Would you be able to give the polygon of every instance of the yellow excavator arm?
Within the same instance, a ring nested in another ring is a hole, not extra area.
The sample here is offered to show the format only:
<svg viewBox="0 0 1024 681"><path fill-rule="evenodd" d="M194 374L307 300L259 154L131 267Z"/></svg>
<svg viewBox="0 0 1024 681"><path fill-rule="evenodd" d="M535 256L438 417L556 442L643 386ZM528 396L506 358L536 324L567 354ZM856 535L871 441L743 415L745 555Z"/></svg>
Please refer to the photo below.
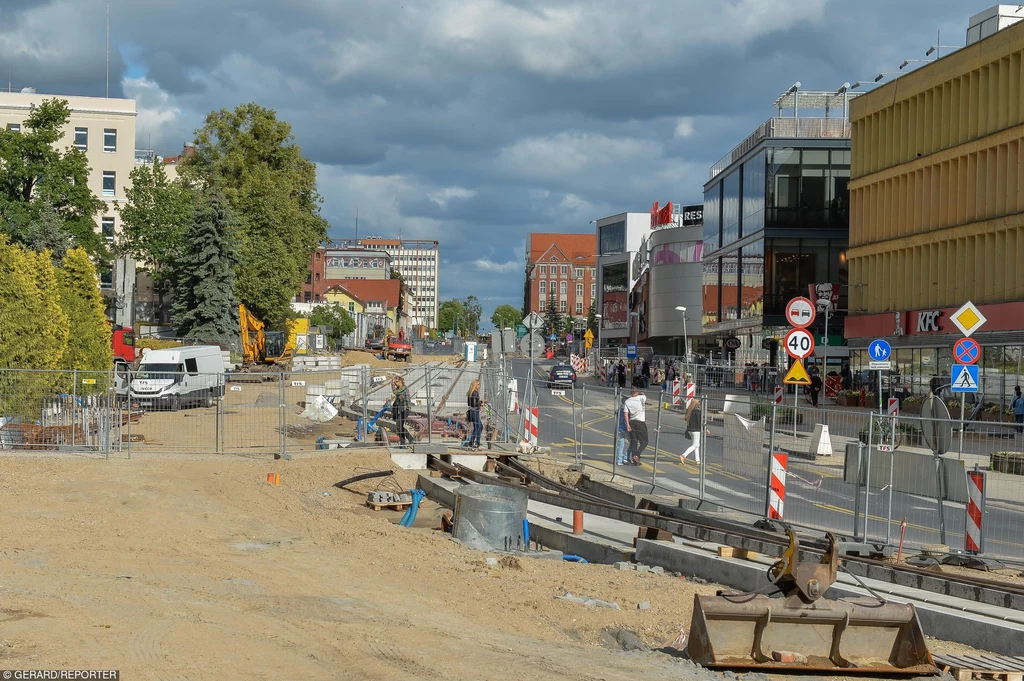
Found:
<svg viewBox="0 0 1024 681"><path fill-rule="evenodd" d="M266 361L266 347L265 324L255 316L243 304L239 306L241 338L243 350L243 359L245 364L260 363Z"/></svg>

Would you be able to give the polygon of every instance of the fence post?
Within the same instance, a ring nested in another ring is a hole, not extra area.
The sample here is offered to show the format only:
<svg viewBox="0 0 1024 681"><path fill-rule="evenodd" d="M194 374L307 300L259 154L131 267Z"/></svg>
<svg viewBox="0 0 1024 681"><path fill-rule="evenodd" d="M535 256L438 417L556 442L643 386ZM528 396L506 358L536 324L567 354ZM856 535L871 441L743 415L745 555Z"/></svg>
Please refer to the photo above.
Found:
<svg viewBox="0 0 1024 681"><path fill-rule="evenodd" d="M220 454L221 453L221 422L222 400L221 396L217 395L215 399L216 410L215 413L215 453ZM226 379L225 375L221 373L221 380Z"/></svg>
<svg viewBox="0 0 1024 681"><path fill-rule="evenodd" d="M895 466L895 453L896 433L898 426L897 418L892 420L893 426L890 453L890 473L888 487L888 505L886 523L886 545L890 545L891 537L892 514L893 504L894 470Z"/></svg>
<svg viewBox="0 0 1024 681"><path fill-rule="evenodd" d="M131 393L132 371L130 365L126 374L127 386L126 390L127 408L127 424L128 442L127 451L128 459L131 460L132 456L132 438L131 434L132 418L132 397Z"/></svg>
<svg viewBox="0 0 1024 681"><path fill-rule="evenodd" d="M427 410L427 424L428 444L432 444L432 433L433 413L432 406L431 383L431 371L429 367L425 367L426 392Z"/></svg>
<svg viewBox="0 0 1024 681"><path fill-rule="evenodd" d="M584 440L585 420L586 384L584 384L582 388L581 399L581 418L580 425L579 448L579 456L578 463L581 464L581 469L584 462Z"/></svg>
<svg viewBox="0 0 1024 681"><path fill-rule="evenodd" d="M944 490L942 464L942 456L936 452L934 458L935 462L937 493L937 501L940 536L940 544L946 544L945 520L944 515Z"/></svg>
<svg viewBox="0 0 1024 681"><path fill-rule="evenodd" d="M764 518L770 518L771 496L771 466L775 449L775 445L777 414L777 405L774 401L771 406L771 423L769 433L769 450L767 460L767 470L766 485L764 505ZM794 410L794 423L797 421L796 410Z"/></svg>
<svg viewBox="0 0 1024 681"><path fill-rule="evenodd" d="M855 491L853 525L853 535L855 540L860 538L859 531L860 501L861 503L861 483L862 459L864 443L858 440L857 449L857 463L855 473Z"/></svg>
<svg viewBox="0 0 1024 681"><path fill-rule="evenodd" d="M71 444L73 448L76 444L75 437L75 431L77 423L77 386L78 382L77 373L77 369L73 369L73 377L72 394L71 407L72 411L71 416Z"/></svg>
<svg viewBox="0 0 1024 681"><path fill-rule="evenodd" d="M613 432L613 449L612 454L613 462L613 468L612 472L613 476L616 474L618 462L618 453L620 437L619 426L621 418L620 411L621 407L620 400L620 391L616 382L613 395L613 405L612 410L614 419Z"/></svg>
<svg viewBox="0 0 1024 681"><path fill-rule="evenodd" d="M663 404L662 399L658 399L658 407L657 422L655 434L655 446L652 479L651 485L653 494L653 489L656 483L657 468L659 457L660 434L661 428L662 414Z"/></svg>
<svg viewBox="0 0 1024 681"><path fill-rule="evenodd" d="M367 375L367 367L361 367L361 391L362 413L362 425L358 434L360 442L365 442L368 431L367 417L368 411L367 406L368 398Z"/></svg>
<svg viewBox="0 0 1024 681"><path fill-rule="evenodd" d="M286 444L286 393L285 389L286 379L286 375L282 373L279 377L279 420L280 430L279 453L278 458L287 459Z"/></svg>
<svg viewBox="0 0 1024 681"><path fill-rule="evenodd" d="M870 476L872 455L874 447L871 443L871 439L869 436L869 445L867 451L865 477L865 492L864 515L864 540L869 541L870 505L870 493L871 481ZM880 438L883 436L880 429Z"/></svg>
<svg viewBox="0 0 1024 681"><path fill-rule="evenodd" d="M700 398L701 404L700 445L698 453L700 457L698 487L698 500L704 502L707 453L707 419L708 399L705 394Z"/></svg>

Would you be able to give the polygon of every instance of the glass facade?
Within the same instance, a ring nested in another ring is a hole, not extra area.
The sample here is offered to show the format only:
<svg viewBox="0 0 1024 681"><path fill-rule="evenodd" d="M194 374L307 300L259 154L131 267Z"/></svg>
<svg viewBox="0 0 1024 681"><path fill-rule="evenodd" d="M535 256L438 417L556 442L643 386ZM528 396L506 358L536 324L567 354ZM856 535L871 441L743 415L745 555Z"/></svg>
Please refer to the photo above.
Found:
<svg viewBox="0 0 1024 681"><path fill-rule="evenodd" d="M651 252L651 265L656 267L663 265L702 262L703 243L698 241L684 241L669 244L665 244L655 247Z"/></svg>
<svg viewBox="0 0 1024 681"><path fill-rule="evenodd" d="M599 254L602 255L624 253L626 249L626 225L625 220L608 224L599 227Z"/></svg>
<svg viewBox="0 0 1024 681"><path fill-rule="evenodd" d="M723 246L735 242L740 236L740 172L735 172L728 175L721 184L723 188L721 213L722 233L721 237Z"/></svg>
<svg viewBox="0 0 1024 681"><path fill-rule="evenodd" d="M764 215L766 191L766 164L767 150L763 150L742 165L742 209L741 236L753 234L764 227Z"/></svg>
<svg viewBox="0 0 1024 681"><path fill-rule="evenodd" d="M743 299L741 309L741 318L745 320L757 321L762 318L764 305L764 241L759 240L743 248L740 259L741 265L740 269Z"/></svg>
<svg viewBox="0 0 1024 681"><path fill-rule="evenodd" d="M705 252L712 252L721 247L721 201L722 183L717 183L705 192L703 225L704 247Z"/></svg>
<svg viewBox="0 0 1024 681"><path fill-rule="evenodd" d="M628 290L629 280L627 262L602 266L602 329L627 329L628 311Z"/></svg>

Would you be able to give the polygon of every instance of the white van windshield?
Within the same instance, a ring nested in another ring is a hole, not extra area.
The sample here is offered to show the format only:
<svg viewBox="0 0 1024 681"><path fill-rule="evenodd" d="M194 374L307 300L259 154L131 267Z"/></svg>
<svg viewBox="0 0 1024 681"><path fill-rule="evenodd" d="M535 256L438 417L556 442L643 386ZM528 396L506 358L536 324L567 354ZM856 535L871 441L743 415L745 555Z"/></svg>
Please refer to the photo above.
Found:
<svg viewBox="0 0 1024 681"><path fill-rule="evenodd" d="M182 365L173 363L142 363L135 377L144 380L159 380L176 379L183 371Z"/></svg>

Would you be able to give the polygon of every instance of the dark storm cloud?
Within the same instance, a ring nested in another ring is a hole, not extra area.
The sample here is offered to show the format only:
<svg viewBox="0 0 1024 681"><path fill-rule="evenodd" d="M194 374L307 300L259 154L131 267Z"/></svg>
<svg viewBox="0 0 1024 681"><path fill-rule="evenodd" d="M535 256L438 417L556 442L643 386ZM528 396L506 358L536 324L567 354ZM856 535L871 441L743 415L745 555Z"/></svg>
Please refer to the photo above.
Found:
<svg viewBox="0 0 1024 681"><path fill-rule="evenodd" d="M590 231L589 220L615 212L646 209L653 200L698 201L710 166L774 113L770 103L797 79L808 89L827 89L896 69L904 58L920 58L941 29L944 44L962 44L968 16L989 7L991 0L862 0L638 0L407 0L403 3L354 0L238 0L234 2L111 0L111 95L137 99L139 144L176 154L211 110L255 100L291 123L304 152L318 164L325 216L335 224L331 234L352 236L357 205L362 232L439 239L445 261L441 285L444 296L475 294L491 303L521 303L523 248L529 231ZM43 93L103 95L105 0L0 1L0 48L15 87L34 85Z"/></svg>

